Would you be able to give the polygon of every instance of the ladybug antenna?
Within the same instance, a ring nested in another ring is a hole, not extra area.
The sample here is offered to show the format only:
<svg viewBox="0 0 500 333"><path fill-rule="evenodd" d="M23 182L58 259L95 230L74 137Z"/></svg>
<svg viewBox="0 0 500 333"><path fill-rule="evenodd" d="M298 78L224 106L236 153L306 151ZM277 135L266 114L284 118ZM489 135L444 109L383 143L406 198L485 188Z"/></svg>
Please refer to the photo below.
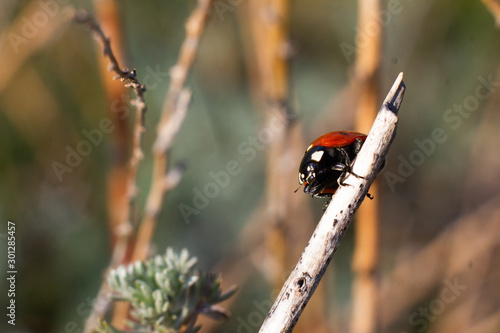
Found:
<svg viewBox="0 0 500 333"><path fill-rule="evenodd" d="M300 186L293 192L295 193L300 189L302 185L298 185Z"/></svg>

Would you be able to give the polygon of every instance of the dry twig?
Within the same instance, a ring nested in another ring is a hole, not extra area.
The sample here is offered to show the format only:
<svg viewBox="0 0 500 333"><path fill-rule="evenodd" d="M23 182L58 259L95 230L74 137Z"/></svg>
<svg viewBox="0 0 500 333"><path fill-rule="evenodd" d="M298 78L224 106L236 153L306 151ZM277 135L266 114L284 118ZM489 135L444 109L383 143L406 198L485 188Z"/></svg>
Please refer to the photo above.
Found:
<svg viewBox="0 0 500 333"><path fill-rule="evenodd" d="M133 216L134 212L129 212L128 206L130 205L127 189L129 171L130 147L133 128L129 127L128 111L118 112L110 107L108 114L116 128L109 139L113 155L107 173L107 201L108 223L111 236L111 247L113 252L112 263L121 264L126 262L131 253L132 241L132 235L128 221L127 215ZM124 63L124 57L121 17L119 13L119 4L113 0L93 0L93 5L95 12L94 17L110 41L113 52L119 63ZM120 82L109 75L109 60L98 52L96 56L99 66L99 72L106 96L108 105L113 105L124 98L127 94L127 88ZM125 222L125 226L120 225Z"/></svg>
<svg viewBox="0 0 500 333"><path fill-rule="evenodd" d="M130 220L131 205L136 193L136 185L135 185L139 162L143 157L143 153L141 147L142 135L145 130L144 125L144 118L147 108L145 97L146 87L140 83L137 77L135 68L131 71L125 68L121 68L112 50L109 38L108 39L100 26L86 11L79 11L75 13L74 21L87 25L102 43L104 56L108 58L110 62L109 70L116 74L115 79L119 79L125 83L125 87L129 87L133 89L137 97L133 103L137 108L135 125L134 130L132 153L129 160L129 169L126 178L126 203L123 208L121 219L118 224L119 228L113 231L118 233L117 238L118 240L113 249L112 259L108 269L121 263L129 240L132 233L132 226ZM98 322L98 318L102 318L109 305L109 299L103 302L95 303L85 326L85 331L88 332L95 328ZM98 294L98 299L106 299L105 295L108 293L109 289L104 279Z"/></svg>
<svg viewBox="0 0 500 333"><path fill-rule="evenodd" d="M202 34L212 7L213 0L198 0L198 4L186 22L186 36L181 48L177 64L171 68L171 82L164 103L161 117L157 129L157 137L153 149L154 157L153 172L150 190L147 199L145 213L141 223L133 253L132 260L144 260L148 254L151 239L156 223L157 216L160 211L165 192L169 187L165 186L164 177L168 177L167 166L167 155L174 138L183 121L191 95L187 90L183 90L184 85L198 49Z"/></svg>
<svg viewBox="0 0 500 333"><path fill-rule="evenodd" d="M119 79L124 82L126 87L132 88L138 98L133 103L137 109L136 120L133 137L133 148L129 163L130 167L127 179L127 186L126 190L128 199L127 211L123 215L126 221L122 221L121 226L130 226L124 232L131 232L130 217L130 204L134 198L136 192L135 183L139 161L143 158L143 153L141 147L142 135L145 130L144 123L144 118L147 108L145 98L146 87L138 81L135 68L131 71L126 68L120 68L119 64L110 46L110 41L99 26L86 11L78 11L75 15L74 21L87 25L92 32L99 38L103 45L103 55L109 59L110 63L110 71L116 73L115 79Z"/></svg>
<svg viewBox="0 0 500 333"><path fill-rule="evenodd" d="M167 156L173 140L184 120L191 96L190 91L183 88L198 49L199 43L206 23L208 19L213 0L199 0L198 5L186 21L186 37L182 45L178 61L170 70L171 80L164 104L160 121L157 127L157 138L153 147L154 158L153 171L150 188L146 203L145 212L138 230L136 242L134 246L131 261L145 260L148 255L152 236L156 225L156 218L160 211L165 192L174 187L178 183L183 172L183 167L177 167L167 172ZM128 312L128 306L123 306L113 317L113 323L123 322Z"/></svg>
<svg viewBox="0 0 500 333"><path fill-rule="evenodd" d="M368 190L385 158L395 133L396 127L398 121L397 114L404 95L405 88L402 72L398 77L387 96L367 138L353 166L352 172L361 177L348 176L346 180L347 186L341 187L333 197L327 209L293 271L285 283L278 297L263 324L259 332L264 333L291 332L304 308L315 290L343 236L355 212L367 194Z"/></svg>

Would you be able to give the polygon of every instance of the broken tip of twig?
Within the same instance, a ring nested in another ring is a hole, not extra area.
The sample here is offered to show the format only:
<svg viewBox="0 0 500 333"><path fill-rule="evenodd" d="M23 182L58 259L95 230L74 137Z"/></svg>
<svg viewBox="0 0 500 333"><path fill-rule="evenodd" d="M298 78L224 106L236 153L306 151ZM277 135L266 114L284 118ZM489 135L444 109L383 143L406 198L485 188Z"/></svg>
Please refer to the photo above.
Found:
<svg viewBox="0 0 500 333"><path fill-rule="evenodd" d="M403 79L403 71L398 76L390 90L384 102L388 109L397 115L397 113L403 100L404 93L406 89Z"/></svg>

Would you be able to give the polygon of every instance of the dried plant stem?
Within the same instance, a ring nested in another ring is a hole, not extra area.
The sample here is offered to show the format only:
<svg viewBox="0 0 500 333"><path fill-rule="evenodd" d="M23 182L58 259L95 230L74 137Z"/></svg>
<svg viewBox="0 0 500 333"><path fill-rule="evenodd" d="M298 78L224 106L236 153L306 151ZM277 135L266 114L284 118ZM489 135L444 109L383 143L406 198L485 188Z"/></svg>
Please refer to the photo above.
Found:
<svg viewBox="0 0 500 333"><path fill-rule="evenodd" d="M355 333L372 333L376 331L377 323L377 309L378 291L376 273L378 262L379 214L379 206L380 200L373 200L362 205L357 213L355 229L355 247L352 262L352 266L354 273L354 280L352 290L352 311L350 325L350 332ZM354 82L358 95L358 104L355 121L355 129L360 132L367 133L372 123L375 118L380 98L379 85L379 77L381 58L381 48L383 32L383 28L380 23L375 30L370 33L369 38L362 44L358 41L356 58ZM367 31L373 28L373 22L380 22L381 0L358 0L358 31ZM379 198L378 183L374 182L369 191L375 198Z"/></svg>
<svg viewBox="0 0 500 333"><path fill-rule="evenodd" d="M136 172L130 169L130 159L129 154L132 134L127 117L110 109L109 115L116 127L112 134L111 143L114 157L111 162L107 177L107 193L108 221L111 233L112 267L127 262L133 241L132 230L128 216L134 215L130 211L131 202L129 196L129 187L135 185L130 183L130 174ZM96 15L96 19L109 40L114 54L119 63L123 63L124 55L122 41L122 30L117 5L114 0L93 0ZM127 88L109 75L109 60L99 54L98 59L101 77L109 104L119 101L126 95ZM141 113L136 113L137 117Z"/></svg>
<svg viewBox="0 0 500 333"><path fill-rule="evenodd" d="M172 169L167 172L167 152L159 152L155 151L155 159L153 167L153 178L143 218L137 235L137 239L132 257L132 261L143 260L147 257L152 237L156 223L156 219L161 207L163 197L166 191L174 187L180 179L181 169L177 168ZM178 105L172 116L171 121L167 123L162 127L158 129L158 138L162 137L162 133L168 132L172 140L180 128L187 112L192 93L187 89L182 89L179 95Z"/></svg>
<svg viewBox="0 0 500 333"><path fill-rule="evenodd" d="M144 125L144 118L147 108L145 98L146 87L138 81L135 69L131 71L125 68L120 68L119 64L111 48L110 41L103 32L98 23L93 20L87 12L83 11L78 11L75 16L75 21L87 25L90 29L99 39L103 45L103 55L108 58L110 62L110 70L116 73L115 79L119 79L126 84L124 85L133 89L137 97L133 102L137 109L135 126L134 128L132 153L129 162L129 169L126 188L127 198L128 204L124 207L125 211L122 216L124 220L120 224L125 232L131 232L130 217L130 207L136 193L135 183L139 163L143 156L141 145L142 139L142 135L145 130Z"/></svg>
<svg viewBox="0 0 500 333"><path fill-rule="evenodd" d="M166 96L157 130L157 138L153 147L154 158L151 184L146 203L144 215L140 224L132 255L131 261L145 260L148 255L157 217L160 211L165 192L175 186L179 179L182 172L179 168L167 171L167 155L173 141L185 117L191 96L191 94L187 89L182 90L198 49L199 43L212 6L212 0L198 0L198 5L187 20L186 25L186 37L181 47L178 63L170 69L171 82ZM113 323L123 323L128 313L128 304L120 307L113 317Z"/></svg>
<svg viewBox="0 0 500 333"><path fill-rule="evenodd" d="M265 244L262 248L260 259L253 260L268 279L273 290L280 290L287 273L286 269L291 263L292 258L301 253L298 243L307 241L306 237L312 230L312 217L300 218L311 211L306 208L306 203L296 203L310 199L295 194L296 184L289 181L296 178L296 168L289 168L289 161L298 160L302 157L305 144L301 128L301 122L294 121L295 115L289 105L289 59L291 55L288 36L289 22L289 0L256 0L247 3L242 10L246 16L241 18L247 25L251 38L245 38L245 44L253 44L247 49L252 52L249 56L249 69L254 68L258 79L253 86L259 111L264 109L266 122L264 126L270 128L273 121L277 119L283 126L273 130L273 138L267 149L266 192L266 231L262 236L265 240ZM323 300L319 298L310 304L311 311L304 314L301 324L296 328L296 332L312 330L319 333L327 331L324 322ZM301 207L303 211L299 215L294 207Z"/></svg>
<svg viewBox="0 0 500 333"><path fill-rule="evenodd" d="M113 232L117 241L114 245L111 262L109 268L113 267L123 262L132 232L132 227L130 219L131 206L136 192L136 179L139 162L143 157L141 146L142 135L145 130L144 125L144 118L147 108L145 100L146 87L139 82L137 78L135 69L131 71L121 68L111 47L110 40L105 34L98 23L85 11L80 11L75 14L74 21L87 25L102 43L104 56L109 59L110 64L109 69L116 74L115 79L119 78L128 87L133 89L137 98L133 103L137 109L134 129L132 153L129 160L129 167L126 176L125 185L124 204L120 207L122 211L114 228ZM85 332L90 332L97 326L98 318L102 318L109 304L95 303L85 326ZM105 299L104 295L108 290L107 283L104 281L98 293L98 299Z"/></svg>
<svg viewBox="0 0 500 333"><path fill-rule="evenodd" d="M398 120L397 114L404 95L405 88L402 72L395 82L385 100L374 122L370 132L353 166L353 173L362 177L348 176L346 180L347 186L341 187L333 197L327 209L293 271L285 283L278 297L263 324L259 332L264 333L291 332L304 308L315 290L343 236L355 212L364 199L376 175L386 156L395 133Z"/></svg>
<svg viewBox="0 0 500 333"><path fill-rule="evenodd" d="M259 79L255 87L257 110L266 110L266 123L276 117L284 125L274 131L273 139L269 145L267 157L267 194L268 230L265 235L266 239L268 260L273 261L272 270L267 269L266 275L270 280L272 288L279 288L283 282L283 273L286 266L287 256L286 244L284 235L286 226L282 223L285 219L287 200L287 196L293 191L286 191L285 184L290 175L280 167L288 150L283 144L289 135L290 123L288 115L289 111L287 103L288 85L288 63L287 55L282 51L287 42L288 4L286 0L258 0L247 3L248 10L244 11L246 15L245 20L248 24L252 43L252 53L248 60L255 62L255 68Z"/></svg>
<svg viewBox="0 0 500 333"><path fill-rule="evenodd" d="M167 159L168 151L186 113L191 94L186 90L182 92L189 72L196 55L202 34L209 16L213 0L198 0L198 4L186 22L186 37L181 47L178 63L170 69L171 80L169 89L166 96L157 130L157 138L153 147L154 158L151 184L146 204L145 213L140 225L137 237L137 241L133 251L132 260L143 260L147 257L154 228L156 224L157 215L159 214L165 192L170 187L165 185L165 179L168 175L167 170Z"/></svg>

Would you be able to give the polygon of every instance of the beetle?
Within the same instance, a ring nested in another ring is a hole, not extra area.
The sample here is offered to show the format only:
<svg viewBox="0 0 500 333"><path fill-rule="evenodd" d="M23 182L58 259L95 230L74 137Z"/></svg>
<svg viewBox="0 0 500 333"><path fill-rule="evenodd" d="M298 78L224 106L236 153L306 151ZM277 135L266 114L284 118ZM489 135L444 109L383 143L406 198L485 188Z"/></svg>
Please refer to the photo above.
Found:
<svg viewBox="0 0 500 333"><path fill-rule="evenodd" d="M334 131L325 134L317 138L306 150L299 167L299 181L300 185L304 185L304 193L311 194L315 197L331 197L339 187L345 185L343 181L349 172L354 175L351 171L352 164L366 139L367 135L358 132L350 131Z"/></svg>

